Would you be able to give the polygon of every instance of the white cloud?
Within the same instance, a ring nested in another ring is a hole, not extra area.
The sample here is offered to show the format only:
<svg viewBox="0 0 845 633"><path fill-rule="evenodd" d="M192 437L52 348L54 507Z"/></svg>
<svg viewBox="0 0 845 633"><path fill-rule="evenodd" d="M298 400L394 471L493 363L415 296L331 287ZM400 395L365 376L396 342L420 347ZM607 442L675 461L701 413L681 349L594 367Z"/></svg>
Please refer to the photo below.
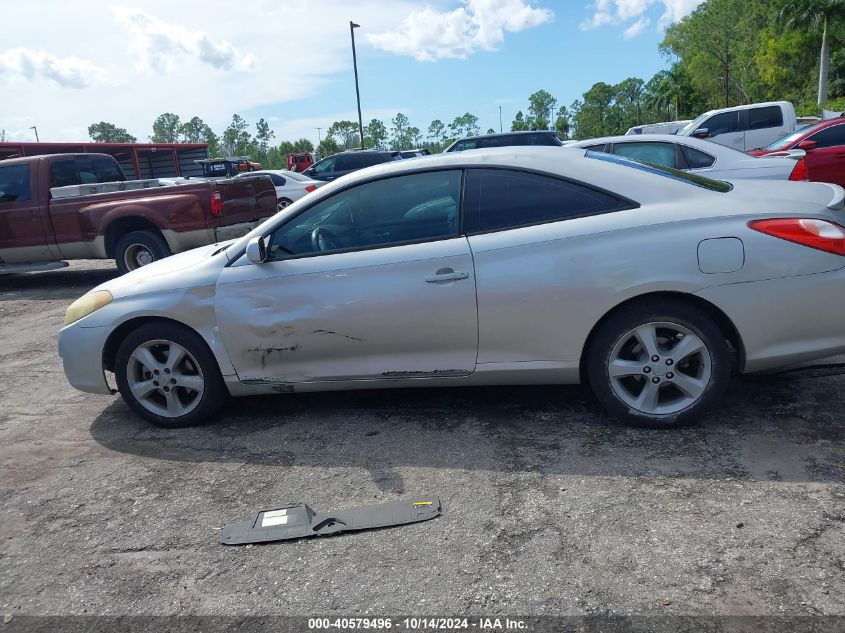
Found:
<svg viewBox="0 0 845 633"><path fill-rule="evenodd" d="M375 47L395 54L411 56L420 61L433 61L446 58L463 59L479 50L492 51L504 42L504 32L517 32L535 27L552 20L554 15L550 10L532 7L526 0L463 0L463 5L451 11L439 11L427 6L423 9L413 11L396 27L380 33L367 35L367 41Z"/></svg>
<svg viewBox="0 0 845 633"><path fill-rule="evenodd" d="M592 13L581 25L581 30L589 30L610 25L627 25L623 35L627 40L640 35L651 23L651 19L646 14L654 6L662 7L663 11L658 21L658 29L664 29L671 24L677 22L690 13L705 0L597 0L588 7Z"/></svg>
<svg viewBox="0 0 845 633"><path fill-rule="evenodd" d="M256 58L251 54L241 52L227 40L214 41L208 34L198 30L191 30L182 26L168 23L142 10L128 7L118 7L113 10L118 22L128 30L132 36L130 50L139 55L139 67L160 72L170 72L188 57L222 70L250 70L253 66Z"/></svg>
<svg viewBox="0 0 845 633"><path fill-rule="evenodd" d="M108 72L104 69L87 60L75 56L61 57L43 50L33 50L22 47L16 47L0 53L0 76L6 75L14 77L19 77L29 80L34 80L43 78L51 80L63 87L79 89L98 83L104 83L108 78Z"/></svg>
<svg viewBox="0 0 845 633"><path fill-rule="evenodd" d="M640 34L650 25L651 21L648 17L641 17L641 18L629 26L623 33L623 37L626 39L631 39L636 37Z"/></svg>

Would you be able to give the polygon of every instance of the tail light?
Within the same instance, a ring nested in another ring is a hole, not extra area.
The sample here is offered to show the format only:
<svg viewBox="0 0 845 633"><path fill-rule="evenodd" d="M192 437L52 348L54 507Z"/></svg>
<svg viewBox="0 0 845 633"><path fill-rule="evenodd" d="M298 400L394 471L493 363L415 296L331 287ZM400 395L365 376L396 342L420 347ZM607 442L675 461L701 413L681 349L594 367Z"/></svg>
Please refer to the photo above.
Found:
<svg viewBox="0 0 845 633"><path fill-rule="evenodd" d="M313 185L307 185L305 188L306 191L310 193L311 192L315 191L317 188L317 186Z"/></svg>
<svg viewBox="0 0 845 633"><path fill-rule="evenodd" d="M215 216L219 216L223 214L224 205L220 191L215 191L211 194L210 201L210 208L211 214Z"/></svg>
<svg viewBox="0 0 845 633"><path fill-rule="evenodd" d="M812 219L788 218L790 219L776 219L756 220L748 223L749 228L781 239L819 250L845 257L845 228L835 223L826 220Z"/></svg>
<svg viewBox="0 0 845 633"><path fill-rule="evenodd" d="M809 176L804 157L797 160L797 161L788 179L791 181L809 181Z"/></svg>

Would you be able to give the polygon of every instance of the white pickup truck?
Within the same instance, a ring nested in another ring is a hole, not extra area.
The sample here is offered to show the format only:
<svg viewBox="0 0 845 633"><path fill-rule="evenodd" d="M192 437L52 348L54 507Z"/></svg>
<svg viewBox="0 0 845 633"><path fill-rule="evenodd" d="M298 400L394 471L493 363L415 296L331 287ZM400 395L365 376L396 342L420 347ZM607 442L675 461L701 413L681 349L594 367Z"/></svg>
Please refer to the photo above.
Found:
<svg viewBox="0 0 845 633"><path fill-rule="evenodd" d="M704 138L713 142L742 151L746 151L764 147L778 138L794 132L799 125L793 105L788 101L779 102L757 103L710 111L704 113L676 132L677 135Z"/></svg>

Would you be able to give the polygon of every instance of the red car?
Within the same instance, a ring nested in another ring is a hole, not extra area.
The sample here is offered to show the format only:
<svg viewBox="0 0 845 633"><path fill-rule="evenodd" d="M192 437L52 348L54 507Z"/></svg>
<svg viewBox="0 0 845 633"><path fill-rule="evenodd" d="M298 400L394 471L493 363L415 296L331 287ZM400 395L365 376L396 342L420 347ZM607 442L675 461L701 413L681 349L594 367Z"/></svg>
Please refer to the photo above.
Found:
<svg viewBox="0 0 845 633"><path fill-rule="evenodd" d="M775 152L797 149L806 150L806 156L802 159L808 180L816 182L827 182L845 186L845 117L823 121L801 128L791 134L777 140L764 148L750 151L752 155L761 156Z"/></svg>

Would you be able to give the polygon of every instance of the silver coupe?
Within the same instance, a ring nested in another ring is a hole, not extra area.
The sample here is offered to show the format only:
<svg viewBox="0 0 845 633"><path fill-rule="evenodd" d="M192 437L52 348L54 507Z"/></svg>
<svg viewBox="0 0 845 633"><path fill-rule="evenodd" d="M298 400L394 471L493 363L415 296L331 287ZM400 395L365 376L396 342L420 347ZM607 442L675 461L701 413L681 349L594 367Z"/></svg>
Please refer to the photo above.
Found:
<svg viewBox="0 0 845 633"><path fill-rule="evenodd" d="M740 181L730 184L602 153L555 147L517 147L464 152L381 165L348 175L298 200L240 240L175 255L103 284L70 305L58 344L68 381L82 391L103 394L118 392L133 410L153 424L173 428L207 421L229 395L416 386L589 383L599 401L612 413L642 426L673 427L688 423L717 402L731 376L845 352L845 229L842 225L845 191L836 185L780 181Z"/></svg>

